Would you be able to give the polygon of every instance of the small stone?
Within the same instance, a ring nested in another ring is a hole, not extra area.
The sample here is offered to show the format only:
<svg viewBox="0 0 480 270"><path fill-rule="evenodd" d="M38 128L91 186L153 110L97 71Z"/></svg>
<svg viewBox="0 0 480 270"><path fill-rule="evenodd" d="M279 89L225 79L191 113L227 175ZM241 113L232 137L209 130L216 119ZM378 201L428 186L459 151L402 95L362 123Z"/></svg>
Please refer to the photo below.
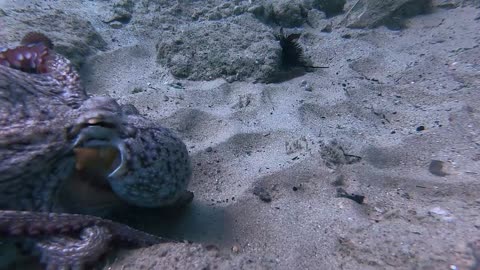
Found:
<svg viewBox="0 0 480 270"><path fill-rule="evenodd" d="M418 126L416 129L417 132L420 132L425 130L425 126L421 125L422 126Z"/></svg>
<svg viewBox="0 0 480 270"><path fill-rule="evenodd" d="M351 8L343 20L347 27L352 28L374 28L381 25L385 25L391 29L397 29L402 26L403 19L428 12L428 11L431 6L431 0L391 0L387 1L383 0L369 0L367 1L356 1L359 5L355 4L356 8Z"/></svg>
<svg viewBox="0 0 480 270"><path fill-rule="evenodd" d="M132 94L135 94L140 93L144 91L141 87L136 87L132 90Z"/></svg>
<svg viewBox="0 0 480 270"><path fill-rule="evenodd" d="M337 197L346 198L350 199L358 203L359 204L363 204L365 199L365 196L352 193L351 194L346 192L343 188L337 188Z"/></svg>
<svg viewBox="0 0 480 270"><path fill-rule="evenodd" d="M253 6L247 9L247 12L251 13L258 16L264 12L264 7L260 5L256 5L254 6Z"/></svg>
<svg viewBox="0 0 480 270"><path fill-rule="evenodd" d="M449 222L454 220L455 219L453 215L448 211L440 207L435 207L431 209L428 212L429 215L438 219Z"/></svg>
<svg viewBox="0 0 480 270"><path fill-rule="evenodd" d="M121 22L117 21L112 21L114 22L110 22L109 25L111 27L115 29L119 29L123 27L123 24Z"/></svg>
<svg viewBox="0 0 480 270"><path fill-rule="evenodd" d="M451 0L439 0L436 2L436 6L439 8L451 9L456 8L459 6L459 2Z"/></svg>
<svg viewBox="0 0 480 270"><path fill-rule="evenodd" d="M106 18L103 19L103 22L111 24L111 23L116 22L120 23L121 24L125 24L129 23L132 17L132 15L128 12L124 10L115 10L114 12L107 15Z"/></svg>
<svg viewBox="0 0 480 270"><path fill-rule="evenodd" d="M345 185L345 177L342 175L338 175L340 176L337 176L335 180L332 184L334 186L341 186Z"/></svg>
<svg viewBox="0 0 480 270"><path fill-rule="evenodd" d="M272 199L270 193L265 188L261 187L255 187L253 191L253 194L259 197L259 199L263 201L263 202L267 202L267 203L272 201Z"/></svg>
<svg viewBox="0 0 480 270"><path fill-rule="evenodd" d="M480 229L480 220L478 220L474 223L474 227L478 229Z"/></svg>
<svg viewBox="0 0 480 270"><path fill-rule="evenodd" d="M211 147L207 147L206 150L206 152L212 152L213 150L213 148Z"/></svg>
<svg viewBox="0 0 480 270"><path fill-rule="evenodd" d="M218 12L213 12L207 15L208 20L213 21L219 20L223 18L222 17L221 13L217 11Z"/></svg>
<svg viewBox="0 0 480 270"><path fill-rule="evenodd" d="M328 24L322 29L321 28L321 32L327 33L331 33L333 29L332 26L332 24L330 23Z"/></svg>
<svg viewBox="0 0 480 270"><path fill-rule="evenodd" d="M341 13L342 12L347 1L345 0L321 0L323 1L316 0L318 1L313 1L313 7L317 8L325 13L327 17L331 17Z"/></svg>
<svg viewBox="0 0 480 270"><path fill-rule="evenodd" d="M445 171L446 167L444 162L439 160L431 160L431 162L429 166L429 172L433 174L434 175L442 177L443 177L449 174Z"/></svg>
<svg viewBox="0 0 480 270"><path fill-rule="evenodd" d="M233 10L233 14L236 15L241 15L244 11L244 9L243 8L239 6L235 6Z"/></svg>

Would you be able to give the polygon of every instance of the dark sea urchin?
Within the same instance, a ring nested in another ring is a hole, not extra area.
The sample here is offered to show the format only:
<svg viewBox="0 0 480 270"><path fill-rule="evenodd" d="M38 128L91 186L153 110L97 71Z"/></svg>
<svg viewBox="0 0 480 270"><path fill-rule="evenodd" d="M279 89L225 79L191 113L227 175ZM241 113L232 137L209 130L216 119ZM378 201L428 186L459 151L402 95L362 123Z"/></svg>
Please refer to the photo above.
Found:
<svg viewBox="0 0 480 270"><path fill-rule="evenodd" d="M287 80L304 74L318 68L329 68L322 66L313 66L304 55L303 50L301 46L298 42L299 37L300 39L301 34L297 33L285 35L281 27L280 32L276 37L280 44L281 48L280 71L275 74L270 78L269 82L279 82Z"/></svg>
<svg viewBox="0 0 480 270"><path fill-rule="evenodd" d="M329 68L322 66L315 66L311 65L304 55L303 50L301 46L298 42L299 37L300 39L301 34L297 33L288 35L284 35L283 28L280 29L280 34L276 35L276 37L279 41L282 49L282 53L281 60L282 68L287 69L297 67L301 67L309 69L316 68Z"/></svg>
<svg viewBox="0 0 480 270"><path fill-rule="evenodd" d="M298 42L297 42L300 37L300 34L292 34L285 36L282 31L280 35L276 36L279 40L282 51L281 61L283 69L287 69L293 67L302 67L307 64L303 53L303 50Z"/></svg>

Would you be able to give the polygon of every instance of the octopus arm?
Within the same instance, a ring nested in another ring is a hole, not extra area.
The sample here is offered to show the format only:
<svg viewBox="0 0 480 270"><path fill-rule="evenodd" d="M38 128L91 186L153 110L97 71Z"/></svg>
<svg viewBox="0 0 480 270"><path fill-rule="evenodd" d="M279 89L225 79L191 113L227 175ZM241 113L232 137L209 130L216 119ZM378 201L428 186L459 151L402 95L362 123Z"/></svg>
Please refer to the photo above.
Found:
<svg viewBox="0 0 480 270"><path fill-rule="evenodd" d="M81 233L84 229L89 227L98 226L106 228L111 235L113 240L135 246L139 247L152 245L164 242L171 242L171 240L164 239L135 229L126 225L94 216L76 214L41 212L26 211L4 210L0 210L0 235L6 236L25 237L40 237L62 235L68 235Z"/></svg>

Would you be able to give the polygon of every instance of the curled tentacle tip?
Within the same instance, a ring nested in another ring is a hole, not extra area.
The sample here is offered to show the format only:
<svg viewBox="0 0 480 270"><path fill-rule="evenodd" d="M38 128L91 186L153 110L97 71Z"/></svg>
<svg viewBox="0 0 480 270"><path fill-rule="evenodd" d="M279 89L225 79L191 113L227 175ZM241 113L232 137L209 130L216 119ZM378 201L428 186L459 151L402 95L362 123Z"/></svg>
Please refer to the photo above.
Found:
<svg viewBox="0 0 480 270"><path fill-rule="evenodd" d="M23 45L15 48L10 49L0 52L0 65L1 65L19 70L29 73L45 73L49 71L47 63L48 58L49 54L49 49L41 43L31 45L27 46Z"/></svg>
<svg viewBox="0 0 480 270"><path fill-rule="evenodd" d="M53 49L53 42L44 34L36 32L28 32L21 41L21 45L14 48L0 48L0 65L23 71L29 73L46 73L50 71L49 66L47 62L50 56L50 50Z"/></svg>

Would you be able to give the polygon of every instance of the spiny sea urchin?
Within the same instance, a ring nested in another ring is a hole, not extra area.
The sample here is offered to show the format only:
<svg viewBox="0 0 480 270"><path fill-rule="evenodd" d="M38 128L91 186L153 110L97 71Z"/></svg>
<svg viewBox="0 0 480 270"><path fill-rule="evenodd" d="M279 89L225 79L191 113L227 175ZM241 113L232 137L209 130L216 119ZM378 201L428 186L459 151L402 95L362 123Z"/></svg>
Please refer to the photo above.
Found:
<svg viewBox="0 0 480 270"><path fill-rule="evenodd" d="M304 57L303 51L300 45L297 41L301 34L292 34L285 36L282 32L278 37L282 51L282 56L281 60L282 62L282 66L287 69L291 67L302 66L307 65Z"/></svg>
<svg viewBox="0 0 480 270"><path fill-rule="evenodd" d="M281 63L283 69L288 70L297 67L306 68L304 69L313 68L328 68L326 67L318 66L314 66L310 65L304 55L303 50L301 46L298 42L299 37L300 39L301 34L295 33L296 34L285 35L282 27L280 30L280 34L276 35L276 37L279 41L281 48L282 48Z"/></svg>

